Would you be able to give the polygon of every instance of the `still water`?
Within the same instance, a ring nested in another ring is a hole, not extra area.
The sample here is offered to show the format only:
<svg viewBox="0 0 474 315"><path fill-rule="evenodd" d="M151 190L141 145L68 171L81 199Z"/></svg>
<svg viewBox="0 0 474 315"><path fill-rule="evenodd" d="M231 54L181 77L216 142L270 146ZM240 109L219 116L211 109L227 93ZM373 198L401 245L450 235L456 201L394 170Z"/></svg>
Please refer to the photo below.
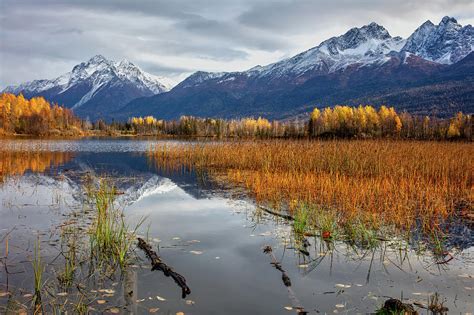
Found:
<svg viewBox="0 0 474 315"><path fill-rule="evenodd" d="M356 249L342 243L331 246L313 237L308 237L307 253L303 253L293 239L291 224L282 219L257 210L253 202L239 192L223 188L197 174L186 172L164 172L156 168L145 152L155 145L162 145L164 141L150 140L91 139L77 140L0 140L0 151L7 152L0 164L0 257L0 311L31 309L34 286L32 262L36 245L39 239L41 259L45 269L44 279L47 296L54 300L58 310L76 312L75 306L83 302L90 313L183 314L296 314L295 306L301 306L310 314L358 314L374 313L391 296L420 306L415 308L422 314L430 314L425 308L435 296L454 314L474 313L474 258L472 225L461 225L457 234L462 241L449 249L455 258L446 264L436 264L429 251L418 252L405 245L400 251L400 242L387 242L375 250ZM183 299L180 288L160 271L150 271L149 262L139 249L135 249L135 260L126 273L104 278L90 270L90 262L82 260L76 268L75 284L66 288L56 283L66 260L61 249L64 227L75 225L78 239L85 236L94 213L84 210L82 178L91 174L110 177L120 192L115 203L124 210L127 223L131 226L145 219L137 232L148 239L165 263L186 278L192 293ZM291 280L291 287L284 286L281 272L272 265L272 257L262 251L266 245L271 245L274 255ZM168 145L182 145L182 142L170 141Z"/></svg>

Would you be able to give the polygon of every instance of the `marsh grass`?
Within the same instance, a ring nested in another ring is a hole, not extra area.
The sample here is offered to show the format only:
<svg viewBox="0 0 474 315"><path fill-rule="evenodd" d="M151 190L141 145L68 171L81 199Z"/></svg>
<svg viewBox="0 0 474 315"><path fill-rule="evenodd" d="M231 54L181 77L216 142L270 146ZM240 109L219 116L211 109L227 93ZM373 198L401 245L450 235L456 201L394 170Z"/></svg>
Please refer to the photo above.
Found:
<svg viewBox="0 0 474 315"><path fill-rule="evenodd" d="M90 237L91 251L95 257L102 261L107 261L111 260L115 263L119 265L121 269L125 268L129 261L130 253L133 242L135 233L144 220L143 218L132 231L125 222L123 211L116 208L114 203L117 192L115 186L110 183L108 179L104 178L100 178L96 189L89 187L88 195L92 197L92 203L95 207L96 213L94 222L90 232Z"/></svg>
<svg viewBox="0 0 474 315"><path fill-rule="evenodd" d="M69 237L67 240L66 248L61 251L64 257L64 270L58 275L58 279L60 284L65 287L71 287L74 282L75 273L77 268L78 259L77 254L77 246L76 235L73 235L73 237Z"/></svg>
<svg viewBox="0 0 474 315"><path fill-rule="evenodd" d="M472 211L474 174L474 145L467 143L379 140L344 140L322 141L271 140L267 141L203 143L154 148L148 152L150 161L159 168L167 170L205 171L218 182L228 183L245 188L258 204L270 205L278 209L284 209L297 218L295 229L302 230L308 223L322 231L329 231L332 236L338 234L346 236L368 246L375 244L381 233L395 232L408 236L408 231L415 229L425 232L438 228L446 218L457 214L459 204L466 204ZM301 204L308 209L307 214L299 213Z"/></svg>
<svg viewBox="0 0 474 315"><path fill-rule="evenodd" d="M43 280L43 275L45 270L42 262L41 255L40 241L39 236L35 242L34 255L32 262L32 264L34 275L34 293L35 291L34 298L36 310L41 307L41 295L44 283Z"/></svg>

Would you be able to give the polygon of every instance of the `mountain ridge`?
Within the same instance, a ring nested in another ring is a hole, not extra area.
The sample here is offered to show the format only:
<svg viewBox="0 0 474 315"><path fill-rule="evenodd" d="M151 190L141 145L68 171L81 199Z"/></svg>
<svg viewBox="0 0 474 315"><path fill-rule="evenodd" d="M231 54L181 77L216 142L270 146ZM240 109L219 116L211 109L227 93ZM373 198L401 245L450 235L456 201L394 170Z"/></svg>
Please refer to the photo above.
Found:
<svg viewBox="0 0 474 315"><path fill-rule="evenodd" d="M43 96L49 100L63 104L72 109L81 116L92 116L92 118L99 118L96 113L97 109L105 114L116 109L111 106L106 106L111 104L104 104L105 100L112 101L114 106L119 107L124 105L134 98L154 95L169 91L172 86L170 80L147 73L126 59L117 62L110 60L99 54L94 56L87 61L74 66L71 71L51 80L36 80L5 88L3 92L7 92L17 94L21 93L28 97L35 96Z"/></svg>
<svg viewBox="0 0 474 315"><path fill-rule="evenodd" d="M247 115L262 115L273 118L284 118L291 114L300 114L314 106L334 105L338 103L355 104L363 102L389 103L399 109L406 109L425 114L436 112L448 116L454 110L472 111L474 94L469 86L472 82L472 76L468 70L454 66L472 53L474 44L474 32L471 25L462 26L454 18L446 16L436 25L428 20L421 25L406 39L397 36L393 37L383 26L373 22L364 26L351 28L342 35L329 38L318 45L294 56L263 66L256 66L247 70L232 72L214 72L196 71L168 91L161 90L151 91L149 87L135 83L133 89L123 82L132 82L126 77L134 77L141 82L145 81L134 71L110 71L102 75L115 75L120 79L94 82L92 86L82 84L74 87L82 98L75 101L74 105L67 104L78 114L82 116L92 112L98 117L110 119L114 118L124 120L130 116L149 115L173 120L183 115L189 115L232 118ZM139 68L126 61L122 61L120 69ZM432 98L426 91L442 90L441 86L446 86L446 93L435 92ZM49 80L37 81L39 88L48 88ZM103 105L118 99L120 103L113 107ZM61 100L61 93L52 89L57 99ZM412 98L405 97L402 91L410 91ZM59 77L56 85L67 80ZM425 99L431 99L434 104L427 104ZM106 59L100 55L93 58ZM89 101L92 94L94 102Z"/></svg>

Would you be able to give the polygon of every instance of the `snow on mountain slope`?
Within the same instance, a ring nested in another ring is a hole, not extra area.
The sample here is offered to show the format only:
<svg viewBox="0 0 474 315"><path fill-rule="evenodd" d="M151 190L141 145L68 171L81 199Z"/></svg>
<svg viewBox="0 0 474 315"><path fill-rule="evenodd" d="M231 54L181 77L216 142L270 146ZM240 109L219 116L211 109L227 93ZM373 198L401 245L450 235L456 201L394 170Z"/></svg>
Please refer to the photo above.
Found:
<svg viewBox="0 0 474 315"><path fill-rule="evenodd" d="M463 26L459 24L456 19L445 16L438 25L434 25L430 20L423 24L408 38L403 50L417 55L427 60L443 64L450 64L455 63L466 57L469 53L473 51L474 43L474 28L470 25Z"/></svg>
<svg viewBox="0 0 474 315"><path fill-rule="evenodd" d="M72 71L52 80L37 80L29 82L16 86L9 86L3 92L17 93L25 93L31 95L38 94L48 91L56 95L60 95L82 84L86 84L90 87L75 104L69 104L69 107L76 109L92 99L100 90L109 86L119 86L125 84L132 84L134 87L143 92L143 96L157 94L168 91L172 88L173 84L169 79L152 75L143 71L137 66L127 60L123 60L119 62L111 61L100 55L96 55L87 61L75 66Z"/></svg>
<svg viewBox="0 0 474 315"><path fill-rule="evenodd" d="M392 51L400 51L404 44L404 40L399 37L392 38L385 28L375 23L374 23L358 28L353 28L341 36L331 38L323 42L318 46L285 60L263 67L259 69L259 76L263 77L276 74L278 76L287 74L300 75L308 71L320 71L323 73L330 73L346 67L352 64L360 64L361 66L373 63L382 63L389 59L385 55Z"/></svg>
<svg viewBox="0 0 474 315"><path fill-rule="evenodd" d="M263 79L268 82L272 81L277 82L283 78L299 82L303 82L309 77L319 74L329 74L355 66L359 68L371 65L382 65L392 59L395 53L405 60L407 56L414 55L427 60L442 64L452 64L462 59L473 51L474 41L474 33L472 25L460 26L454 18L444 17L438 26L429 21L421 25L407 40L400 37L392 37L384 27L376 23L372 23L358 28L352 28L343 35L326 40L319 45L297 55L266 66L257 66L242 72L229 72L212 73L199 71L189 77L177 86L185 88L200 85L207 81L216 81L220 84L228 83L239 77L245 77L251 79Z"/></svg>

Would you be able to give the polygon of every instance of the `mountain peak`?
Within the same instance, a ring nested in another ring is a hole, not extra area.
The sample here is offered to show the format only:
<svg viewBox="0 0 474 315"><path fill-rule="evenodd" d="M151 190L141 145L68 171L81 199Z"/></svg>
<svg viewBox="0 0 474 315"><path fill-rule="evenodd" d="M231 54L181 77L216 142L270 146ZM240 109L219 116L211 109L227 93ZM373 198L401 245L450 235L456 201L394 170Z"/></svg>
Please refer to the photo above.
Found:
<svg viewBox="0 0 474 315"><path fill-rule="evenodd" d="M439 24L440 26L443 25L450 24L448 23L458 24L457 20L455 18L447 16L446 16L444 17L443 17Z"/></svg>
<svg viewBox="0 0 474 315"><path fill-rule="evenodd" d="M456 19L445 15L437 26L428 21L422 25L409 37L403 50L419 56L427 60L443 64L452 64L462 59L471 52L474 42L474 33L469 25L464 27L458 23Z"/></svg>
<svg viewBox="0 0 474 315"><path fill-rule="evenodd" d="M137 67L134 64L127 59L123 58L125 59L123 59L118 63L118 67L130 67L128 66Z"/></svg>
<svg viewBox="0 0 474 315"><path fill-rule="evenodd" d="M391 37L388 31L383 26L378 24L375 22L371 22L371 23L360 28L360 30L364 31L368 34L367 35L373 38L382 39L390 38Z"/></svg>
<svg viewBox="0 0 474 315"><path fill-rule="evenodd" d="M103 56L104 55L98 54L89 59L88 63L93 63L95 64L103 62L108 62L108 59Z"/></svg>
<svg viewBox="0 0 474 315"><path fill-rule="evenodd" d="M418 29L422 29L434 27L435 26L434 23L433 24L431 20L428 20L424 22Z"/></svg>

